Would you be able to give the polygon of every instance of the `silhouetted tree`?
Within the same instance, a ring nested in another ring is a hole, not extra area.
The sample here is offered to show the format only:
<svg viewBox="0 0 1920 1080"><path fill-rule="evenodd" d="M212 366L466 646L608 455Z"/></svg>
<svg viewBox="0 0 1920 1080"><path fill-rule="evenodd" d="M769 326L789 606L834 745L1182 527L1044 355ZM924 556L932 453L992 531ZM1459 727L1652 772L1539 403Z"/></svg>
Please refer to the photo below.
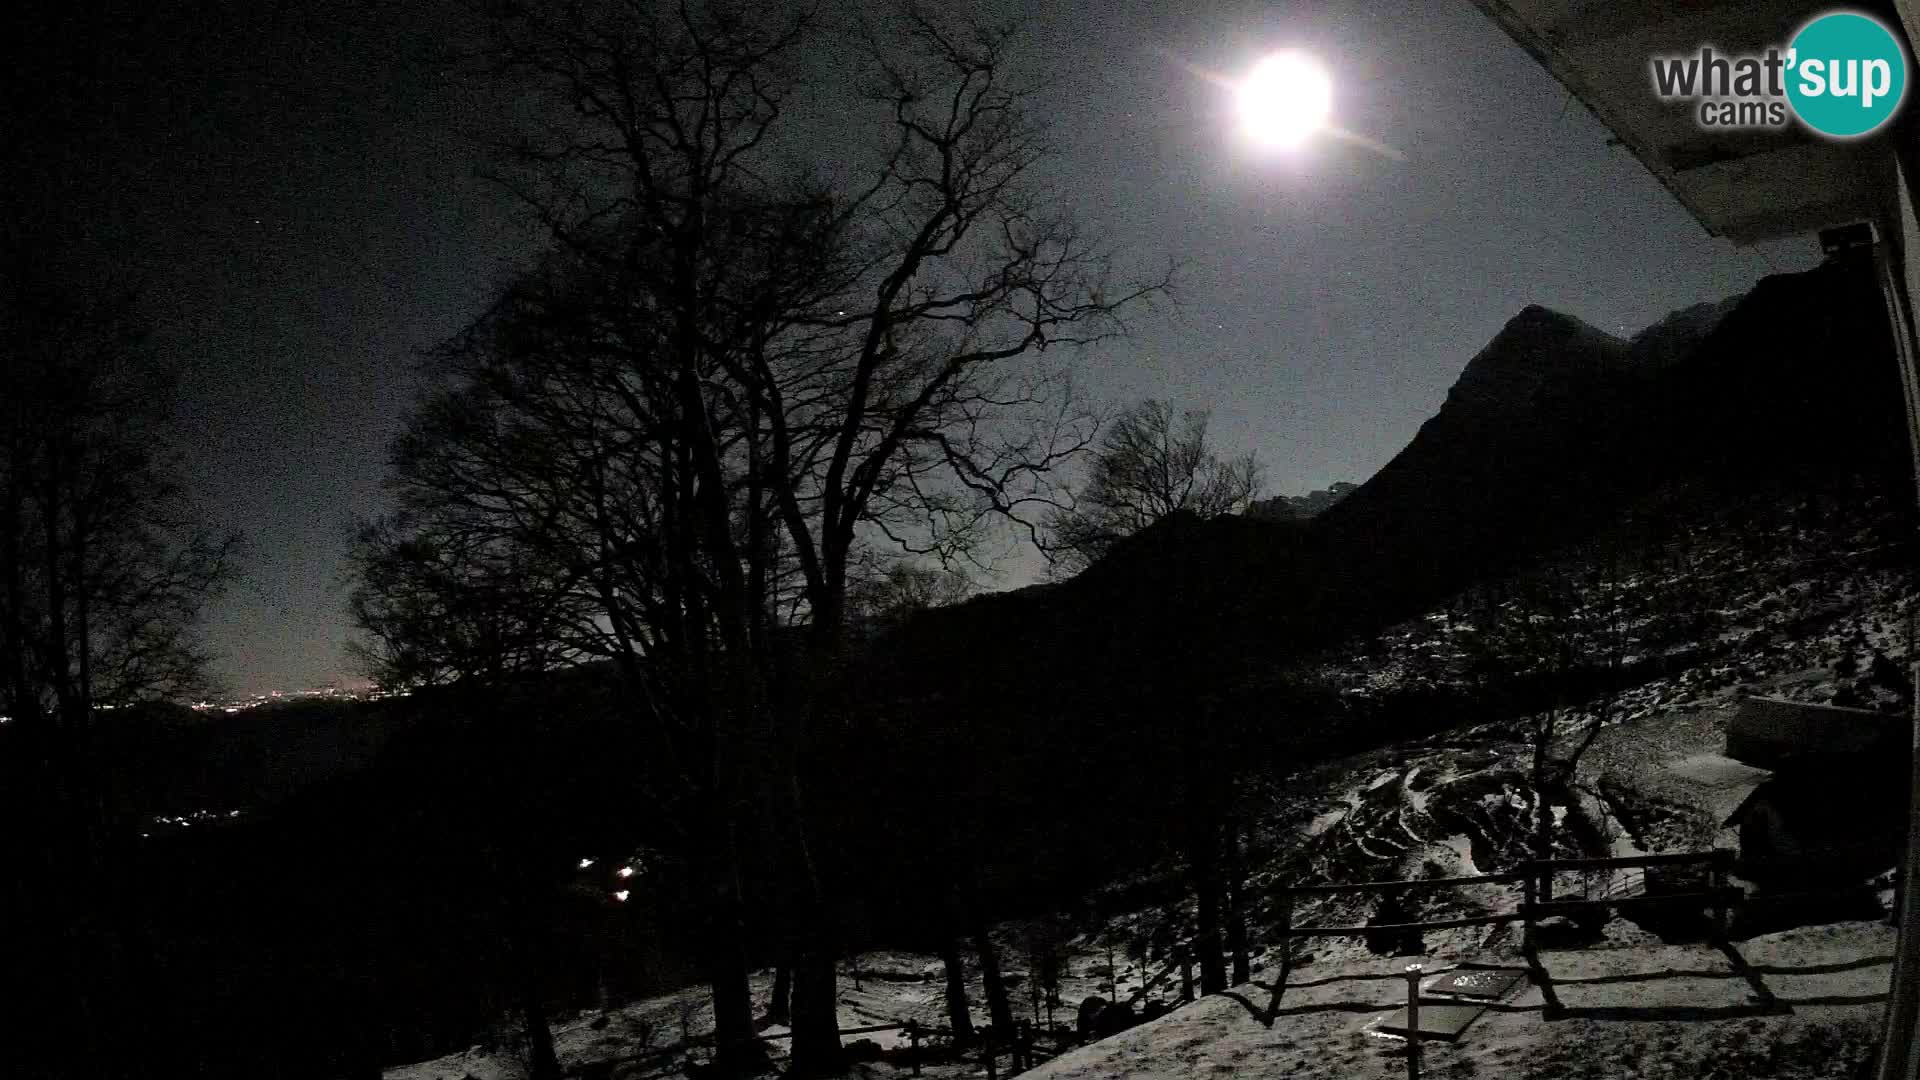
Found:
<svg viewBox="0 0 1920 1080"><path fill-rule="evenodd" d="M849 583L847 602L851 618L879 627L889 626L922 611L959 602L969 595L974 585L965 574L951 568L894 560L881 567L867 569Z"/></svg>
<svg viewBox="0 0 1920 1080"><path fill-rule="evenodd" d="M748 829L773 829L768 848L781 852L793 969L793 1069L801 1074L838 1071L831 837L819 827L807 757L845 661L849 569L862 545L876 540L943 557L974 545L984 522L1037 504L1051 468L1084 447L1091 435L1055 368L1037 362L1047 345L1086 345L1118 330L1117 312L1159 289L1164 280L1112 283L1105 258L1037 186L1043 127L1007 71L1008 32L907 8L865 27L872 95L865 103L887 145L864 178L840 184L801 178L776 150L802 56L819 41L810 16L694 3L667 10L607 2L501 5L487 22L500 69L549 95L551 124L510 148L501 178L536 214L592 288L570 292L565 318L586 330L533 341L584 366L592 406L545 393L538 382L503 373L520 409L553 426L560 412L592 413L590 429L571 445L572 473L645 472L651 540L628 540L631 491L605 489L582 516L569 506L551 526L516 520L522 538L577 547L620 639L615 655L653 708L667 702L700 743L699 805L717 881L738 880L733 850ZM729 960L714 990L722 1066L753 1056L743 965ZM808 658L792 678L774 679L773 602L783 568L793 572ZM682 686L706 693L653 693L671 655ZM645 589L613 583L631 561L650 564Z"/></svg>
<svg viewBox="0 0 1920 1080"><path fill-rule="evenodd" d="M1232 960L1231 981L1233 985L1242 985L1252 980L1244 901L1245 870L1244 849L1244 822L1236 812L1226 815L1225 899L1226 919L1226 945Z"/></svg>
<svg viewBox="0 0 1920 1080"><path fill-rule="evenodd" d="M940 950L943 966L945 992L944 999L951 1032L956 1043L970 1042L976 1036L966 990L964 960L956 937L951 934L941 936Z"/></svg>
<svg viewBox="0 0 1920 1080"><path fill-rule="evenodd" d="M1578 763L1608 718L1627 632L1619 552L1610 543L1600 549L1563 555L1502 580L1478 585L1466 595L1467 623L1460 637L1470 674L1484 700L1501 709L1520 713L1531 749L1532 833L1529 842L1537 858L1553 858L1555 801L1573 804L1572 782ZM1563 723L1584 705L1590 710L1589 718L1571 748L1556 754ZM1587 700L1597 679L1598 697Z"/></svg>
<svg viewBox="0 0 1920 1080"><path fill-rule="evenodd" d="M991 937L990 928L982 921L976 920L973 937L985 994L996 1041L1001 1047L1008 1045L1013 1036L1014 1023L1010 1000L1001 969L997 947Z"/></svg>
<svg viewBox="0 0 1920 1080"><path fill-rule="evenodd" d="M353 647L370 677L387 687L448 686L451 703L471 717L507 728L528 684L571 656L563 619L580 616L572 594L573 579L562 569L536 563L539 552L478 530L461 503L414 498L396 515L359 526L349 553L358 579L348 605L363 638ZM541 932L554 886L551 847L521 790L490 800L510 805L486 822L489 897L506 939L510 970L504 973L525 1026L532 1080L557 1080L560 1074L542 988ZM471 783L492 790L515 791L512 775L470 776Z"/></svg>
<svg viewBox="0 0 1920 1080"><path fill-rule="evenodd" d="M1052 509L1046 516L1044 546L1058 569L1075 573L1104 555L1114 543L1182 511L1203 519L1245 512L1254 504L1260 489L1260 469L1252 453L1233 459L1222 459L1206 438L1210 415L1205 411L1176 412L1170 403L1148 399L1125 409L1109 424L1100 439L1088 475L1069 506Z"/></svg>
<svg viewBox="0 0 1920 1080"><path fill-rule="evenodd" d="M116 874L130 859L134 809L102 763L115 731L111 709L203 691L206 660L195 636L205 604L231 580L237 538L200 525L183 493L166 413L171 374L148 349L131 297L97 281L56 275L54 254L10 236L0 262L0 368L6 372L0 403L0 717L0 783L7 805L7 878L0 924L23 1009L9 1013L0 1055L15 1074L134 1076L149 1070L154 1048L143 1043L136 976L142 961L132 889Z"/></svg>

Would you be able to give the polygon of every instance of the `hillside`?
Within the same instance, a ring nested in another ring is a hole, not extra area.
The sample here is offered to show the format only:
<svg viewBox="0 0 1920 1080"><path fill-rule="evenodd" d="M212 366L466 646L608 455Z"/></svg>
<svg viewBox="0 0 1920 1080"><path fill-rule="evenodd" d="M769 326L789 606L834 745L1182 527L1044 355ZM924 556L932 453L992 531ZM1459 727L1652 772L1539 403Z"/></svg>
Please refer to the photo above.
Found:
<svg viewBox="0 0 1920 1080"><path fill-rule="evenodd" d="M1686 309L1625 341L1539 307L1520 312L1466 367L1438 413L1381 473L1309 519L1171 520L1130 540L1079 578L934 610L869 643L857 718L825 752L853 782L826 794L831 813L860 825L838 836L846 865L868 869L850 923L872 944L905 941L916 910L964 864L978 904L1005 913L1077 910L1068 974L1086 988L1110 946L1125 960L1119 987L1132 989L1194 920L1178 849L1181 788L1169 775L1200 729L1235 788L1235 815L1248 824L1247 889L1258 971L1274 962L1274 883L1493 872L1523 858L1538 815L1553 813L1564 852L1692 850L1724 839L1710 792L1696 799L1664 766L1719 745L1730 710L1746 692L1901 709L1912 690L1888 675L1912 655L1910 475L1898 385L1867 269L1836 264L1766 280L1739 301ZM1848 977L1807 989L1808 1001L1847 997L1858 1007L1751 1030L1781 1067L1821 1051L1872 1008L1876 930L1845 931ZM1056 1064L1065 1076L1110 1069L1168 1076L1171 1063L1234 1062L1230 1034L1178 1028L1173 1018ZM1601 987L1640 964L1698 967L1664 928L1615 919L1599 942L1623 955L1568 960ZM1747 1028L1707 1025L1684 1035L1655 1026L1591 1034L1598 1043L1655 1039L1647 1069L1689 1072ZM1299 1068L1330 1033L1375 1006L1331 999L1326 1015L1289 1034L1276 1024L1254 1064ZM1599 730L1566 791L1532 790L1530 731L1551 706L1560 754ZM913 1000L866 989L846 998L849 1024L938 1006L922 987ZM1427 937L1441 956L1496 955L1510 943L1487 931L1448 932ZM1510 891L1439 897L1417 916L1506 910L1519 901ZM1324 972L1377 970L1362 942L1316 945L1314 967ZM1778 967L1819 966L1821 935L1781 939ZM1463 1054L1460 1073L1535 1054L1526 1037L1513 1033L1496 1055ZM1367 921L1376 911L1352 902L1298 913L1304 918ZM1563 658L1542 657L1512 627L1547 626ZM1210 1025L1233 1014L1219 999L1177 1012ZM583 1036L582 1062L614 1051L620 1039ZM1619 879L1567 882L1568 888L1635 888ZM1581 1058L1548 1075L1581 1075ZM895 950L908 967L934 959ZM1026 977L1009 937L1009 969Z"/></svg>
<svg viewBox="0 0 1920 1080"><path fill-rule="evenodd" d="M887 711L909 711L937 730L962 729L989 744L1024 742L1049 761L1105 753L1095 727L1139 758L1166 725L1158 721L1204 695L1230 713L1255 712L1288 695L1293 661L1439 608L1471 586L1630 523L1640 548L1700 513L1757 498L1832 500L1835 478L1856 476L1867 489L1900 490L1909 465L1898 379L1868 266L1834 263L1803 274L1768 277L1738 303L1679 313L1629 343L1538 307L1520 313L1468 365L1439 411L1380 473L1310 520L1171 519L1120 544L1109 557L1067 583L988 597L924 614L874 648L864 682ZM1287 738L1318 753L1344 741L1345 713L1323 716L1327 727L1291 730ZM964 679L931 683L921 674L945 666L967 672ZM1688 339L1695 342L1684 362L1669 358ZM1390 727L1363 736L1378 742L1396 734Z"/></svg>

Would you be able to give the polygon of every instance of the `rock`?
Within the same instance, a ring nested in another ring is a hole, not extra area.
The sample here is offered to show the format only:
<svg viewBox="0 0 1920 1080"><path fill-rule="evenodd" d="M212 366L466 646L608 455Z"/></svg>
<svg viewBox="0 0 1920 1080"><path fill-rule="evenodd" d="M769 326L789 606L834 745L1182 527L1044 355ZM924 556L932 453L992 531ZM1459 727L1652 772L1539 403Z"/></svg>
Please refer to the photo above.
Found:
<svg viewBox="0 0 1920 1080"><path fill-rule="evenodd" d="M592 1030L603 1030L609 1025L609 1018L606 1014L602 1014L591 1021L588 1026Z"/></svg>
<svg viewBox="0 0 1920 1080"><path fill-rule="evenodd" d="M1140 1022L1130 1003L1116 1002L1108 1005L1100 1011L1096 1025L1098 1038L1105 1038L1129 1029Z"/></svg>
<svg viewBox="0 0 1920 1080"><path fill-rule="evenodd" d="M1566 916L1551 916L1534 922L1534 940L1537 945L1548 947L1586 943L1596 939L1596 929Z"/></svg>
<svg viewBox="0 0 1920 1080"><path fill-rule="evenodd" d="M1100 1013L1108 1004L1107 1000L1097 995L1083 999L1078 1008L1076 1031L1079 1039L1083 1042L1095 1037Z"/></svg>
<svg viewBox="0 0 1920 1080"><path fill-rule="evenodd" d="M866 1038L862 1038L843 1045L843 1059L849 1063L872 1062L881 1060L884 1052L876 1041Z"/></svg>

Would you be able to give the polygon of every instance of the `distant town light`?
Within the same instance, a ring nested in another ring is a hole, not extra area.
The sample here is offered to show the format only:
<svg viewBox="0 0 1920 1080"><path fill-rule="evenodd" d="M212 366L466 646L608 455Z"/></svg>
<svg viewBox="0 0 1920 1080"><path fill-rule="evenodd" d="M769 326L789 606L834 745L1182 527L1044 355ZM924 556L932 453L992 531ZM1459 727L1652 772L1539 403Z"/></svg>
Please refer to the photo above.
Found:
<svg viewBox="0 0 1920 1080"><path fill-rule="evenodd" d="M595 860L591 858L581 858L577 865L577 869L584 870L591 868L594 864Z"/></svg>
<svg viewBox="0 0 1920 1080"><path fill-rule="evenodd" d="M625 879L632 877L635 872L632 866L622 866L616 872L618 877Z"/></svg>
<svg viewBox="0 0 1920 1080"><path fill-rule="evenodd" d="M617 901L624 902L628 899L631 891L622 889L614 892L613 895Z"/></svg>

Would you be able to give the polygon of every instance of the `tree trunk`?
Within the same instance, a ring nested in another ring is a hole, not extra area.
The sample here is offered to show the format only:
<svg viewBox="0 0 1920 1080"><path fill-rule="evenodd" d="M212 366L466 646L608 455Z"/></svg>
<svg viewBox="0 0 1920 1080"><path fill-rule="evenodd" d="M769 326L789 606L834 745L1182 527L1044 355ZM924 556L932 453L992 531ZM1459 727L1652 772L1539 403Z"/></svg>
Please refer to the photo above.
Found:
<svg viewBox="0 0 1920 1080"><path fill-rule="evenodd" d="M1194 947L1199 954L1202 994L1220 993L1226 989L1226 970L1222 955L1221 924L1221 892L1217 861L1206 840L1201 840L1192 848L1197 906L1197 925Z"/></svg>
<svg viewBox="0 0 1920 1080"><path fill-rule="evenodd" d="M545 1007L535 979L529 971L523 975L521 991L524 1023L529 1046L529 1066L531 1080L559 1080L561 1073Z"/></svg>
<svg viewBox="0 0 1920 1080"><path fill-rule="evenodd" d="M524 845L514 844L492 853L496 883L502 891L503 917L512 991L524 1024L531 1080L559 1080L560 1072L541 987L542 918L541 883L531 869L535 862ZM364 999L354 1005L364 1006Z"/></svg>
<svg viewBox="0 0 1920 1080"><path fill-rule="evenodd" d="M840 1075L845 1065L838 1033L836 951L832 946L825 913L808 903L799 927L793 955L792 1020L792 1057L788 1076L802 1078Z"/></svg>
<svg viewBox="0 0 1920 1080"><path fill-rule="evenodd" d="M717 854L711 859L708 871L712 876L712 898L707 945L710 987L715 1019L715 1064L723 1075L747 1075L765 1064L765 1052L754 1027L744 913L729 845L726 854Z"/></svg>
<svg viewBox="0 0 1920 1080"><path fill-rule="evenodd" d="M1187 842L1189 867L1196 899L1197 923L1193 946L1200 964L1202 994L1220 993L1226 989L1226 970L1222 957L1221 910L1223 894L1219 853L1219 826L1216 800L1212 797L1210 784L1198 767L1198 755L1192 744L1197 740L1190 733L1187 760Z"/></svg>
<svg viewBox="0 0 1920 1080"><path fill-rule="evenodd" d="M789 1025L791 1020L792 978L792 963L782 961L776 968L767 1018L773 1023L783 1026Z"/></svg>
<svg viewBox="0 0 1920 1080"><path fill-rule="evenodd" d="M1244 868L1240 825L1237 820L1229 822L1227 843L1226 910L1226 929L1227 945L1232 957L1232 985L1242 985L1251 981L1250 961L1243 903Z"/></svg>
<svg viewBox="0 0 1920 1080"><path fill-rule="evenodd" d="M1005 1045L1011 1038L1014 1022L1009 998L1002 978L996 949L986 926L978 924L973 935L979 958L981 974L988 1003L990 1016L996 1040Z"/></svg>
<svg viewBox="0 0 1920 1080"><path fill-rule="evenodd" d="M1550 709L1543 727L1539 730L1534 748L1533 781L1535 796L1535 840L1536 858L1550 860L1553 856L1553 826L1551 789L1553 785L1549 773L1549 752L1553 735L1556 712ZM1553 898L1552 887L1553 874L1549 872L1541 874L1541 901L1549 901Z"/></svg>
<svg viewBox="0 0 1920 1080"><path fill-rule="evenodd" d="M836 967L840 952L835 861L830 853L832 810L830 781L812 782L817 778L830 776L831 764L823 765L819 757L827 741L818 737L815 722L840 710L846 664L839 602L845 583L834 581L828 558L829 588L816 598L812 631L808 644L810 664L791 703L798 726L783 760L789 808L785 874L795 918L793 925L792 1052L790 1077L839 1076L845 1069L838 1024L838 975ZM816 801L809 793L826 792Z"/></svg>
<svg viewBox="0 0 1920 1080"><path fill-rule="evenodd" d="M945 997L950 1029L956 1042L970 1042L975 1037L966 990L964 964L957 939L948 935L942 939L941 952L945 975Z"/></svg>

